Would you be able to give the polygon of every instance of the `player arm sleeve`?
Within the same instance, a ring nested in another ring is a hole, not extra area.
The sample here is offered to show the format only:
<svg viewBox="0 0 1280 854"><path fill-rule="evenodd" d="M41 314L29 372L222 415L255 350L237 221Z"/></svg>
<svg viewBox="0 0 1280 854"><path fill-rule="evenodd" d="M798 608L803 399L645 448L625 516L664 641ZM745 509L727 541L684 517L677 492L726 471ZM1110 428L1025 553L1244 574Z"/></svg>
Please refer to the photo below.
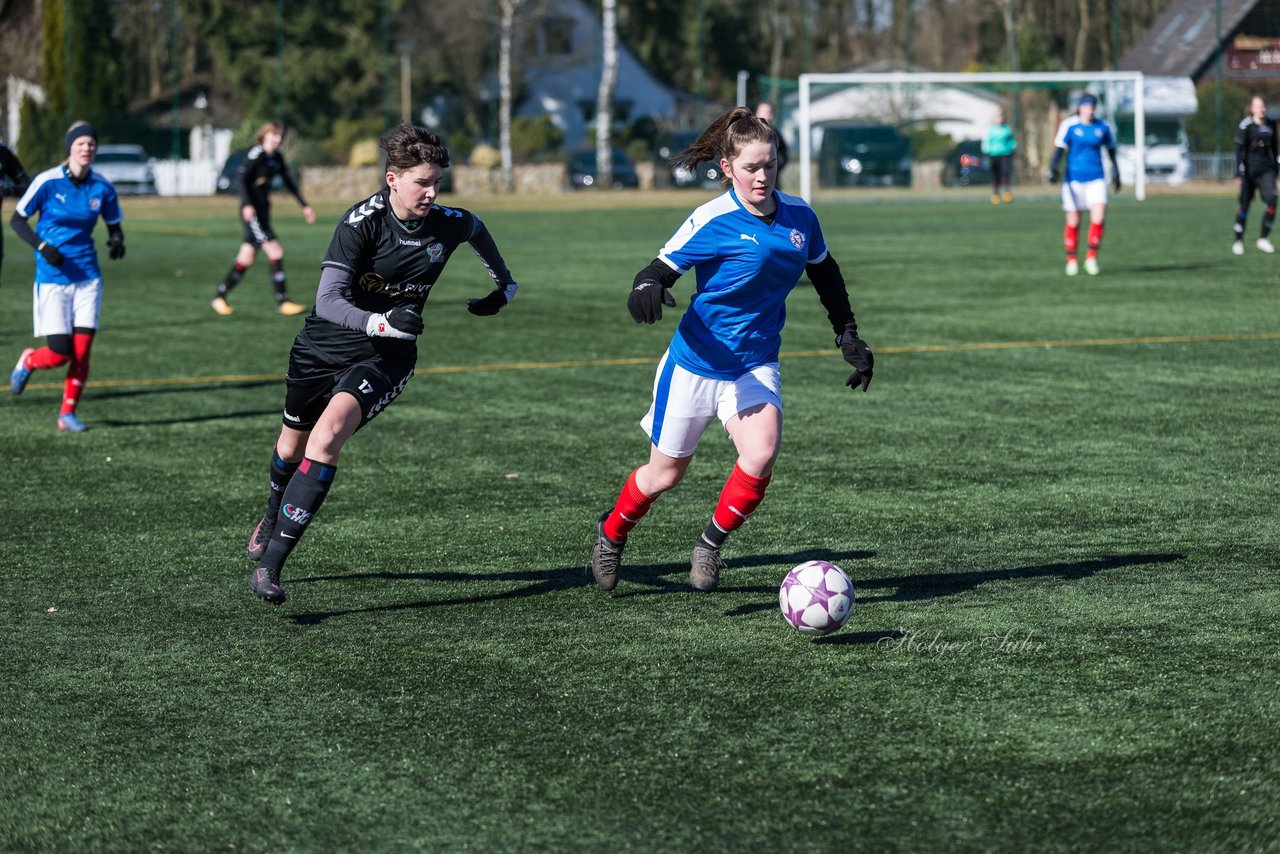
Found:
<svg viewBox="0 0 1280 854"><path fill-rule="evenodd" d="M490 232L479 218L475 217L473 231L467 242L481 260L497 287L503 289L509 302L514 295L516 284Z"/></svg>
<svg viewBox="0 0 1280 854"><path fill-rule="evenodd" d="M291 193L302 207L308 207L307 203L293 179L290 171L285 163L282 154L280 158L281 168L281 178L285 186Z"/></svg>
<svg viewBox="0 0 1280 854"><path fill-rule="evenodd" d="M11 217L10 224L13 230L22 240L30 245L33 249L37 249L42 242L30 225L28 219L15 210Z"/></svg>
<svg viewBox="0 0 1280 854"><path fill-rule="evenodd" d="M0 145L0 170L10 178L14 185L13 195L21 196L30 184L30 180L17 157L6 147Z"/></svg>
<svg viewBox="0 0 1280 854"><path fill-rule="evenodd" d="M1061 160L1067 149L1060 147L1055 147L1050 163L1050 172L1058 172Z"/></svg>
<svg viewBox="0 0 1280 854"><path fill-rule="evenodd" d="M238 169L237 176L237 184L239 188L241 205L252 205L251 189L253 168L252 163L247 157Z"/></svg>
<svg viewBox="0 0 1280 854"><path fill-rule="evenodd" d="M680 273L673 269L659 258L654 258L648 265L637 273L633 281L633 287L643 281L655 281L665 288L670 289L680 277Z"/></svg>
<svg viewBox="0 0 1280 854"><path fill-rule="evenodd" d="M322 269L315 304L315 308L317 316L343 327L364 333L371 313L356 307L352 299L352 272L344 268L325 265Z"/></svg>
<svg viewBox="0 0 1280 854"><path fill-rule="evenodd" d="M817 292L820 301L827 312L828 319L836 336L843 333L849 324L856 324L845 281L838 265L829 251L821 261L806 265L806 274Z"/></svg>

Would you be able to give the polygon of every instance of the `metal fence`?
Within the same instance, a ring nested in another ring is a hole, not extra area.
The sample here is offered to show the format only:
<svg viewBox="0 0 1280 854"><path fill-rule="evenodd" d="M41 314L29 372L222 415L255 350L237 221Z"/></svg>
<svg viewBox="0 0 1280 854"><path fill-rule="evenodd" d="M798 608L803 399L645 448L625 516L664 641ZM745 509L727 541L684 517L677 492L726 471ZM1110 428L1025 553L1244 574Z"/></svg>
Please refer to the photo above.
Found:
<svg viewBox="0 0 1280 854"><path fill-rule="evenodd" d="M1205 180L1228 180L1233 178L1235 173L1235 153L1191 153L1190 157L1191 165L1190 178Z"/></svg>

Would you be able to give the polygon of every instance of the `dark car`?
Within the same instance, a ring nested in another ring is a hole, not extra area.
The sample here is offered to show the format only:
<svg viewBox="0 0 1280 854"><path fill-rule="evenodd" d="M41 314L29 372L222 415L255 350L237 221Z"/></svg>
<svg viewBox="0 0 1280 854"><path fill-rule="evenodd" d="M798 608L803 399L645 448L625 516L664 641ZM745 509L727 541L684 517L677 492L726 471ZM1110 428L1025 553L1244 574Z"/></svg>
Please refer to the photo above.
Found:
<svg viewBox="0 0 1280 854"><path fill-rule="evenodd" d="M992 179L990 158L981 152L981 142L974 140L967 140L959 143L944 156L941 175L941 181L944 186L968 186L978 184L990 184Z"/></svg>
<svg viewBox="0 0 1280 854"><path fill-rule="evenodd" d="M901 132L894 126L857 123L835 123L824 125L819 157L819 176L822 186L829 187L871 185L876 186L910 186L912 175L912 160L908 142Z"/></svg>
<svg viewBox="0 0 1280 854"><path fill-rule="evenodd" d="M597 185L596 172L597 159L595 148L577 150L571 155L568 166L570 185L576 189L591 188ZM639 177L634 165L630 159L622 149L612 148L613 188L639 188Z"/></svg>
<svg viewBox="0 0 1280 854"><path fill-rule="evenodd" d="M216 181L216 193L239 194L240 190L237 181L237 173L249 150L246 148L230 153L220 172ZM283 179L278 175L273 178L271 186L272 192L284 189ZM288 167L290 174L296 186L302 185L298 174L292 167Z"/></svg>
<svg viewBox="0 0 1280 854"><path fill-rule="evenodd" d="M682 131L672 133L659 148L657 153L662 165L670 170L670 179L673 186L679 188L697 188L716 189L720 188L723 175L717 163L705 162L692 167L672 164L671 159L689 147L698 137L699 131Z"/></svg>

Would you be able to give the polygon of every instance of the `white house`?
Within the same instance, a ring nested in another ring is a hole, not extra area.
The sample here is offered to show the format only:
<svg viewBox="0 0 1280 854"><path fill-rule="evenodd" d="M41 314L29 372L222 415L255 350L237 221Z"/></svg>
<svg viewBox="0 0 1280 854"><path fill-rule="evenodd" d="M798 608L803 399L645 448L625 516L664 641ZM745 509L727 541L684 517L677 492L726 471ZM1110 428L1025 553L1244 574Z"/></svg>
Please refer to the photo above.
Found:
<svg viewBox="0 0 1280 854"><path fill-rule="evenodd" d="M521 74L521 91L528 96L513 110L517 116L536 116L548 114L565 135L566 147L572 148L584 143L594 117L602 65L602 42L601 21L590 5L582 0L547 0L532 11L517 35L515 44L516 64ZM617 117L627 124L645 116L661 122L675 119L680 99L687 96L667 86L654 77L629 49L619 41L619 70L614 102Z"/></svg>

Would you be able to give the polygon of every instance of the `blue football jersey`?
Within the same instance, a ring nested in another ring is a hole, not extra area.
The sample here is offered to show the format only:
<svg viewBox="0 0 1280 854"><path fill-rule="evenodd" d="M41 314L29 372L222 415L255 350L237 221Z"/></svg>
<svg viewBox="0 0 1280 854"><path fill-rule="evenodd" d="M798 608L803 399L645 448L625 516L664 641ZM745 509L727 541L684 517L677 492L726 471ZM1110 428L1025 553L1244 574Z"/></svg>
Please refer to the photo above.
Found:
<svg viewBox="0 0 1280 854"><path fill-rule="evenodd" d="M1055 147L1062 148L1067 151L1064 180L1082 182L1104 179L1106 175L1101 152L1103 148L1110 150L1115 148L1115 138L1106 122L1096 118L1088 124L1083 123L1078 116L1071 116L1061 122L1054 143Z"/></svg>
<svg viewBox="0 0 1280 854"><path fill-rule="evenodd" d="M65 164L47 170L37 175L16 206L17 213L25 218L40 215L34 231L40 239L57 247L64 258L61 269L50 265L39 252L35 252L37 282L69 284L101 277L92 232L100 215L109 225L122 222L122 214L115 189L110 181L91 170L86 180L77 186L71 179Z"/></svg>
<svg viewBox="0 0 1280 854"><path fill-rule="evenodd" d="M770 225L745 210L732 189L696 209L660 251L658 257L678 273L696 270L696 289L668 347L673 360L691 373L716 379L733 379L758 366L778 360L787 297L804 273L806 265L824 260L828 250L817 218L810 206L801 199L775 191L776 216Z"/></svg>

